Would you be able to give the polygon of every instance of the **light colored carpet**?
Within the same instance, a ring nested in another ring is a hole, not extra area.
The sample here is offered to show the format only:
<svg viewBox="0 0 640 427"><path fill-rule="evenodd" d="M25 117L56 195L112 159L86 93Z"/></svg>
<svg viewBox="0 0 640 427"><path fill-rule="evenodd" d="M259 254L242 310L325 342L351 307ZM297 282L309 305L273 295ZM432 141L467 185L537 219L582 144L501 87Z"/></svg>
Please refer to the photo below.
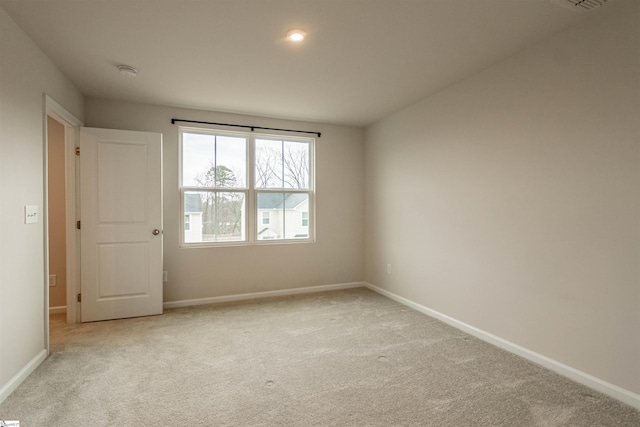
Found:
<svg viewBox="0 0 640 427"><path fill-rule="evenodd" d="M352 426L640 426L640 413L634 409L497 348L366 289L356 289L170 310L161 316L66 326L62 317L57 317L52 328L52 354L0 407L0 419L21 420L21 426L148 426L171 425L198 426Z"/></svg>

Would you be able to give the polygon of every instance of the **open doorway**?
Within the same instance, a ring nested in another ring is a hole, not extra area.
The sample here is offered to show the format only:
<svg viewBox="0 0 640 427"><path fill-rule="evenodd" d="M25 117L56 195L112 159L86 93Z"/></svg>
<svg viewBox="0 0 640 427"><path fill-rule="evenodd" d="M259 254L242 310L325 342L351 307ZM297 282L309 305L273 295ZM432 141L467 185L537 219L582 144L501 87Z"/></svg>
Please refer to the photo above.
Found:
<svg viewBox="0 0 640 427"><path fill-rule="evenodd" d="M48 184L47 210L48 216L48 253L49 271L48 275L49 295L49 313L59 315L67 312L67 265L66 242L66 216L65 153L65 126L51 116L47 116L47 134L48 148L47 152Z"/></svg>
<svg viewBox="0 0 640 427"><path fill-rule="evenodd" d="M78 187L77 162L75 154L79 128L83 123L48 96L44 95L43 99L44 107L44 148L44 216L45 220L44 235L45 268L44 287L45 302L44 306L45 332L45 346L49 350L49 313L67 313L62 320L71 323L77 322L80 314L76 298L76 294L79 287L79 242L75 227L78 199L75 192Z"/></svg>

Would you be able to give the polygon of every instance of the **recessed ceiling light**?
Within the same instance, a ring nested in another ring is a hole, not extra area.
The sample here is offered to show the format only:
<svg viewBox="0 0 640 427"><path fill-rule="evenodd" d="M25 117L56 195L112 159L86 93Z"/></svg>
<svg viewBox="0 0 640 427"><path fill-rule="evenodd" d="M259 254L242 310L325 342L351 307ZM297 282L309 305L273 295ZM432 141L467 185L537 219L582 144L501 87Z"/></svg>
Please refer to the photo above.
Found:
<svg viewBox="0 0 640 427"><path fill-rule="evenodd" d="M134 77L137 75L138 71L134 68L128 65L118 65L117 67L120 73L125 76L130 77Z"/></svg>
<svg viewBox="0 0 640 427"><path fill-rule="evenodd" d="M291 29L287 32L286 36L289 41L294 42L300 42L304 40L306 36L306 34L303 30L299 29Z"/></svg>

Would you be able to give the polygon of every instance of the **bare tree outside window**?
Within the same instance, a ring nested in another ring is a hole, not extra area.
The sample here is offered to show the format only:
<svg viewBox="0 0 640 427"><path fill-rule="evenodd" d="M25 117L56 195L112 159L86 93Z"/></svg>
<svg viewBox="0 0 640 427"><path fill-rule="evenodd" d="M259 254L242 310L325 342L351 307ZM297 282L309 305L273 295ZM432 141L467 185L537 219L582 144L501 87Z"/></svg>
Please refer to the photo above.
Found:
<svg viewBox="0 0 640 427"><path fill-rule="evenodd" d="M309 189L309 144L298 142L257 139L255 150L255 175L256 187L261 188L284 188L305 189Z"/></svg>
<svg viewBox="0 0 640 427"><path fill-rule="evenodd" d="M282 158L281 153L278 147L275 143L280 143L280 141L257 140L256 142L255 157L255 175L256 187L261 188L280 188L282 180L277 179L281 176L282 166Z"/></svg>
<svg viewBox="0 0 640 427"><path fill-rule="evenodd" d="M285 141L284 144L283 157L284 183L286 188L306 189L309 188L309 148L308 144L304 143L289 142Z"/></svg>
<svg viewBox="0 0 640 427"><path fill-rule="evenodd" d="M234 192L214 191L201 193L202 211L202 232L204 241L216 241L222 239L232 239L241 234L242 220L242 210L244 206L244 193ZM196 182L201 186L207 188L237 188L237 179L233 171L224 165L214 166L212 165L208 171L196 178Z"/></svg>

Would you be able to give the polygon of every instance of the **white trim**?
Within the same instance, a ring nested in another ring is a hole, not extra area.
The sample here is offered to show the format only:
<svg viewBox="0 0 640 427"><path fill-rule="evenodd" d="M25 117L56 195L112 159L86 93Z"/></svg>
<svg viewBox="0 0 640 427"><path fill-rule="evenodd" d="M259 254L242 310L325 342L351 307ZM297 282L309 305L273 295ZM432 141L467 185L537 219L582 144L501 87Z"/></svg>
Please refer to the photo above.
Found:
<svg viewBox="0 0 640 427"><path fill-rule="evenodd" d="M46 358L48 354L47 349L43 349L29 362L12 378L5 384L0 389L0 404L24 381Z"/></svg>
<svg viewBox="0 0 640 427"><path fill-rule="evenodd" d="M43 94L43 118L42 122L43 132L43 144L42 148L43 152L43 201L42 213L43 229L43 250L44 290L43 304L44 318L44 328L43 332L44 336L43 345L48 354L49 348L49 317L47 314L49 302L49 277L50 273L49 266L49 237L48 186L49 182L48 175L48 153L49 149L48 136L48 116L50 108L48 104L49 100L54 101L45 94Z"/></svg>
<svg viewBox="0 0 640 427"><path fill-rule="evenodd" d="M53 117L62 122L66 122L69 126L76 127L81 126L84 124L67 110L52 98L45 94L45 98L46 112Z"/></svg>
<svg viewBox="0 0 640 427"><path fill-rule="evenodd" d="M67 307L65 306L58 306L54 307L50 307L49 310L49 314L55 314L66 313L67 309L66 311Z"/></svg>
<svg viewBox="0 0 640 427"><path fill-rule="evenodd" d="M383 289L368 283L364 282L364 286L378 293L429 316L437 319L473 336L507 351L522 357L579 383L634 407L640 410L640 395L627 390L569 366L543 355L518 345L492 334L472 326Z"/></svg>
<svg viewBox="0 0 640 427"><path fill-rule="evenodd" d="M354 288L366 286L361 282L348 283L316 286L288 289L249 293L215 297L164 302L163 307L166 309L191 306L211 304L239 301L253 299L281 296L328 291Z"/></svg>
<svg viewBox="0 0 640 427"><path fill-rule="evenodd" d="M80 199L79 190L80 186L79 165L79 158L75 153L76 147L79 147L79 141L80 127L74 127L72 128L66 127L65 132L66 166L65 176L67 193L66 191L66 248L67 252L66 257L66 268L67 272L66 289L67 323L75 323L80 322L80 308L81 304L77 301L77 295L80 291L81 282L80 277L80 230L76 230L76 218L79 218L80 208Z"/></svg>

